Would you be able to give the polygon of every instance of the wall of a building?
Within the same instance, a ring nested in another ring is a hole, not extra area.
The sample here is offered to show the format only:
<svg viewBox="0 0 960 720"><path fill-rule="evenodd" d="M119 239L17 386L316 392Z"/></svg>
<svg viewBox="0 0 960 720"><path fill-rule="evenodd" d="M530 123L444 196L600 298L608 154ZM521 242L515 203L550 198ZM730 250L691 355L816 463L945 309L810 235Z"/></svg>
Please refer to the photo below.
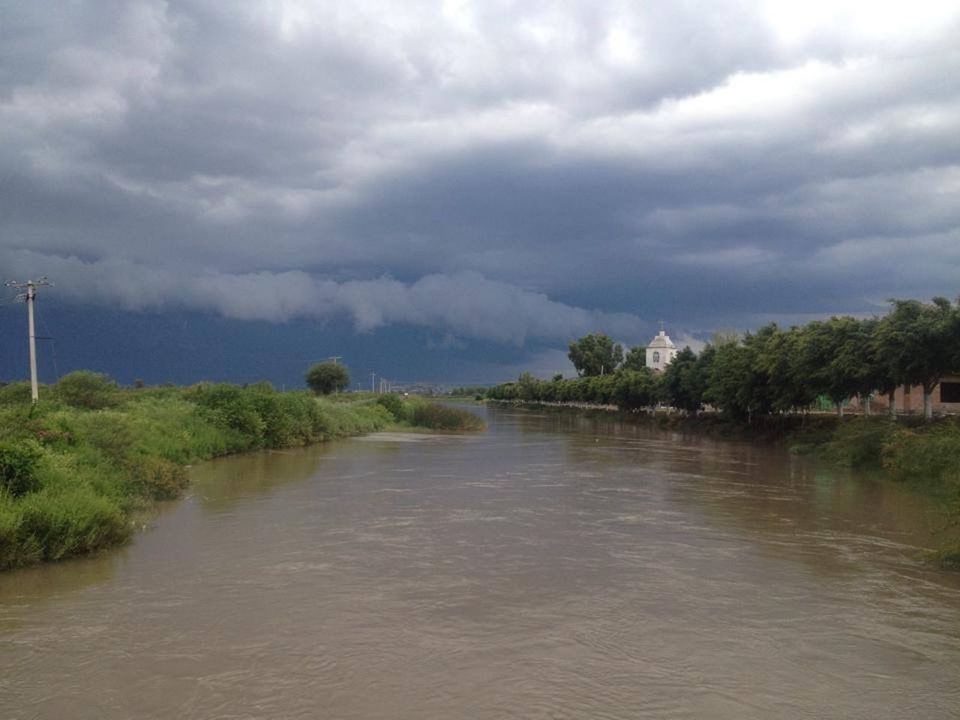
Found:
<svg viewBox="0 0 960 720"><path fill-rule="evenodd" d="M923 390L921 386L902 386L897 389L894 395L894 401L898 412L909 414L919 414L923 412ZM960 414L960 402L944 402L942 398L943 384L960 384L960 374L954 374L943 378L941 384L936 387L932 394L932 402L933 412L939 414ZM889 410L887 395L874 395L871 401L871 410L878 413ZM855 399L851 401L850 408L854 410L859 410L859 402ZM956 388L948 388L947 396Z"/></svg>

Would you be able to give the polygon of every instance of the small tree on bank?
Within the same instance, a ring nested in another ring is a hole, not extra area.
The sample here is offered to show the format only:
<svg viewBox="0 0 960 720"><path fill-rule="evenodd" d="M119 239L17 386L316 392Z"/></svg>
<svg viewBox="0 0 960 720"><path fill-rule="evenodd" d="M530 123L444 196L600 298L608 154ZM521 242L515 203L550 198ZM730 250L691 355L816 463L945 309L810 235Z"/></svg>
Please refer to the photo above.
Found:
<svg viewBox="0 0 960 720"><path fill-rule="evenodd" d="M305 376L306 383L316 395L325 395L341 391L349 386L350 381L349 374L345 366L331 362L317 363L310 367Z"/></svg>

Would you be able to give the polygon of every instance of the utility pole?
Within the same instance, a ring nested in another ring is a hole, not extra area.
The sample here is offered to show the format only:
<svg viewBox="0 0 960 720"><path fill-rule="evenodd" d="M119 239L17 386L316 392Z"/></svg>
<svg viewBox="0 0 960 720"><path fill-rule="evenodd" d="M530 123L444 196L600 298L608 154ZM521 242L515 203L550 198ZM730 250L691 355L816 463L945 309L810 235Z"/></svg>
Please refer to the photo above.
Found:
<svg viewBox="0 0 960 720"><path fill-rule="evenodd" d="M376 376L375 372L371 372L371 392L374 393L376 392L375 382L375 378Z"/></svg>
<svg viewBox="0 0 960 720"><path fill-rule="evenodd" d="M329 358L328 356L328 361L332 361L333 364L336 365L338 364L338 360L343 358L341 357L343 356L330 356Z"/></svg>
<svg viewBox="0 0 960 720"><path fill-rule="evenodd" d="M32 403L36 404L39 398L38 391L37 366L36 355L34 313L34 303L37 287L52 285L45 276L36 281L30 280L24 283L13 281L6 283L7 286L25 290L25 292L18 295L17 299L24 299L27 305L28 317L29 357L30 362L31 384L31 391Z"/></svg>

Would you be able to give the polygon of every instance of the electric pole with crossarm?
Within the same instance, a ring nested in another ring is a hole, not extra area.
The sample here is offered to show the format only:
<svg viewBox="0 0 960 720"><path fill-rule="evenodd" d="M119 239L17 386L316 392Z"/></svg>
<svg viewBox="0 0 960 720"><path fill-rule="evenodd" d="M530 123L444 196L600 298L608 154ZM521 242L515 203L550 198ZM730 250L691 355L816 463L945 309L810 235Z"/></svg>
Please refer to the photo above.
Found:
<svg viewBox="0 0 960 720"><path fill-rule="evenodd" d="M28 329L32 403L36 404L39 398L38 389L37 368L34 317L34 303L37 287L52 285L45 276L37 280L29 280L24 283L13 281L6 283L6 286L26 290L18 295L16 299L22 299L26 302L28 314Z"/></svg>

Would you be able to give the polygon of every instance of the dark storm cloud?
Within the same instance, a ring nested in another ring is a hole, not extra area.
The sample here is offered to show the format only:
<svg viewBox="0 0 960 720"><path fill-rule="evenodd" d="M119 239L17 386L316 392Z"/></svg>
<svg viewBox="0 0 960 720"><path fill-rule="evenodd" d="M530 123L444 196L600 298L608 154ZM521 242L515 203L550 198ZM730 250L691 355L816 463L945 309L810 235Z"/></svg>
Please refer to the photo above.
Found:
<svg viewBox="0 0 960 720"><path fill-rule="evenodd" d="M813 2L713 3L708 11L681 3L503 2L326 3L291 0L234 3L142 1L4 5L0 11L0 260L6 275L55 274L64 297L141 308L211 309L228 317L272 320L347 317L362 331L401 323L435 329L442 337L558 343L596 327L638 342L661 316L682 332L839 312L872 312L892 295L957 294L960 249L960 12L944 3Z"/></svg>

